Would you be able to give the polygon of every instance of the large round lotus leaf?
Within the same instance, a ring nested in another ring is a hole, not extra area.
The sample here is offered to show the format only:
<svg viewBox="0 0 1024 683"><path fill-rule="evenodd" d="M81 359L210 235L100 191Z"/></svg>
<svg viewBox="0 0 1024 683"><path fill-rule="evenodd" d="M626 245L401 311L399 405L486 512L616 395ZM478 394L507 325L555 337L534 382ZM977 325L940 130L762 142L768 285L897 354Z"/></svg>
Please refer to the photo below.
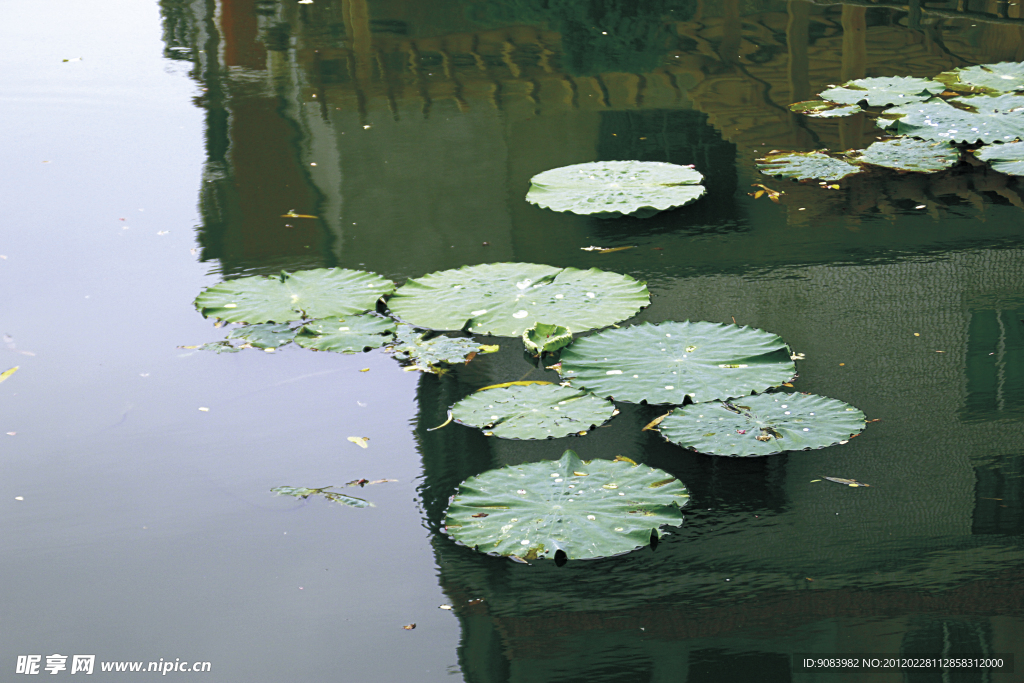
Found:
<svg viewBox="0 0 1024 683"><path fill-rule="evenodd" d="M838 180L861 171L859 167L816 151L814 152L782 152L769 155L757 161L757 167L763 174L786 177L798 180L815 179L830 181Z"/></svg>
<svg viewBox="0 0 1024 683"><path fill-rule="evenodd" d="M344 353L357 353L377 348L391 341L397 324L392 320L372 314L361 314L337 318L317 320L305 325L295 338L295 342L304 347L322 351L328 351Z"/></svg>
<svg viewBox="0 0 1024 683"><path fill-rule="evenodd" d="M958 69L940 74L934 79L941 82L954 91L986 94L990 95L1003 94L1024 90L1024 62L1003 62Z"/></svg>
<svg viewBox="0 0 1024 683"><path fill-rule="evenodd" d="M573 165L549 170L534 176L531 180L532 185L526 197L527 201L552 210L601 217L613 217L624 215L647 217L659 212L691 203L703 195L706 189L700 184L704 176L690 167L660 162L620 161L605 161Z"/></svg>
<svg viewBox="0 0 1024 683"><path fill-rule="evenodd" d="M864 111L862 108L855 104L849 105L840 105L834 102L823 101L819 100L799 102L790 105L790 110L794 112L799 113L816 118L831 118L849 116Z"/></svg>
<svg viewBox="0 0 1024 683"><path fill-rule="evenodd" d="M975 151L975 156L979 159L990 163L994 170L1010 175L1024 176L1024 142L1014 142L1010 143L988 145Z"/></svg>
<svg viewBox="0 0 1024 683"><path fill-rule="evenodd" d="M564 378L598 395L633 403L682 404L687 397L694 403L741 396L782 384L795 376L795 367L786 344L779 336L763 330L726 324L687 321L640 325L605 331L577 340L561 352L561 373Z"/></svg>
<svg viewBox="0 0 1024 683"><path fill-rule="evenodd" d="M649 303L649 293L644 283L625 275L593 269L557 268L545 265L521 263L499 263L473 266L432 273L421 278L408 280L388 301L391 311L399 318L418 327L439 330L466 330L476 335L518 336L540 321L569 328L576 332L607 326L631 317Z"/></svg>
<svg viewBox="0 0 1024 683"><path fill-rule="evenodd" d="M445 530L453 539L481 552L527 559L588 559L622 554L648 545L653 537L660 538L662 525L681 526L683 519L680 508L688 502L689 495L685 486L666 471L619 461L595 460L583 463L571 449L558 462L544 461L487 471L461 483L446 513Z"/></svg>
<svg viewBox="0 0 1024 683"><path fill-rule="evenodd" d="M866 417L861 411L838 400L812 394L785 394L777 393L745 397L731 401L689 405L677 409L660 423L659 431L669 441L702 453L727 456L763 456L787 451L819 449L847 440L864 429Z"/></svg>
<svg viewBox="0 0 1024 683"><path fill-rule="evenodd" d="M897 138L874 143L862 152L859 161L873 165L904 171L932 173L944 170L952 166L958 160L959 152L949 141L925 141L912 138Z"/></svg>
<svg viewBox="0 0 1024 683"><path fill-rule="evenodd" d="M908 77L878 77L853 80L840 87L831 87L820 94L821 98L840 104L851 105L864 101L870 106L881 106L921 101L941 92L946 88L942 83L926 79Z"/></svg>
<svg viewBox="0 0 1024 683"><path fill-rule="evenodd" d="M1004 95L995 97L981 96L953 98L949 102L936 98L927 102L904 105L885 110L876 122L881 128L891 128L895 125L897 134L938 141L969 142L982 141L987 143L1011 141L1024 137L1024 95ZM956 103L957 107L948 102Z"/></svg>
<svg viewBox="0 0 1024 683"><path fill-rule="evenodd" d="M487 389L470 395L452 406L452 417L456 422L486 430L486 434L509 439L542 439L563 437L573 434L583 434L609 420L616 412L612 403L587 392L554 384L531 384L523 386L513 386Z"/></svg>
<svg viewBox="0 0 1024 683"><path fill-rule="evenodd" d="M374 273L346 269L334 268L283 273L279 276L251 276L223 282L205 289L195 300L195 307L206 317L214 317L231 322L263 323L268 322L282 323L309 318L320 318L358 313L372 309L378 299L394 290L394 283Z"/></svg>

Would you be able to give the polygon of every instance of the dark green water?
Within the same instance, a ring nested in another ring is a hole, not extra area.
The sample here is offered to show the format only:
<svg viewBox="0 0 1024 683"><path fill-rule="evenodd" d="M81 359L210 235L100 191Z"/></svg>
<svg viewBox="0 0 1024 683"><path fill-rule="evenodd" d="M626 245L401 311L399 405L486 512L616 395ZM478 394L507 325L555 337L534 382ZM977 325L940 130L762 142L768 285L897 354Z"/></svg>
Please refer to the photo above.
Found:
<svg viewBox="0 0 1024 683"><path fill-rule="evenodd" d="M785 2L614 2L316 0L312 3L162 0L158 3L50 3L4 8L10 130L2 258L4 367L21 366L0 388L2 445L2 680L13 680L18 655L96 654L96 680L142 680L154 674L102 673L98 661L209 661L211 674L171 672L170 677L231 681L785 681L1017 681L1024 662L1024 184L967 163L934 176L875 173L848 178L835 190L762 176L753 161L772 149L852 148L878 137L870 120L809 120L785 108L847 78L890 75L930 76L957 66L1024 59L1024 18L1017 4L926 2L924 10ZM200 289L225 277L325 266L369 269L398 281L461 265L502 261L603 268L647 280L654 302L635 319L733 321L777 332L799 353L797 389L846 400L877 421L846 445L745 461L687 452L640 428L661 413L656 407L621 405L622 415L587 437L539 442L500 441L456 424L434 432L452 403L483 385L543 377L512 341L441 378L408 373L384 353L346 356L293 349L214 356L177 347L221 338L190 304ZM672 472L692 491L685 524L650 550L598 561L521 565L459 547L439 531L447 500L460 480L501 465L557 458L569 447L586 459L623 456ZM573 163L617 158L695 164L709 190L697 204L651 218L604 221L542 210L522 200L534 173ZM794 653L958 656L1016 653L1018 672L965 671L802 672L792 662ZM399 480L359 491L377 507L361 510L272 496L272 486L324 486L366 477ZM749 196L755 182L786 192L779 204ZM855 489L817 480L824 474L870 483ZM606 254L582 250L590 245L633 248ZM346 439L369 436L365 451Z"/></svg>

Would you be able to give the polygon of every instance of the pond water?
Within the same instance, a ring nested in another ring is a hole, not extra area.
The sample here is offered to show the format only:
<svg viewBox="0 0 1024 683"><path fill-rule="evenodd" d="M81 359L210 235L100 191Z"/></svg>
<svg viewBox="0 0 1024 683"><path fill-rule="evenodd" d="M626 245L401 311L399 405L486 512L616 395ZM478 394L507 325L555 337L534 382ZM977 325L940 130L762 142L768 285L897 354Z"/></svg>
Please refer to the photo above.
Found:
<svg viewBox="0 0 1024 683"><path fill-rule="evenodd" d="M839 681L1016 681L1024 664L1024 191L1021 181L969 163L933 176L879 172L844 179L837 190L760 175L753 161L772 149L862 148L880 134L869 119L807 119L786 108L832 84L866 76L930 76L958 66L1024 59L1024 13L1016 2L814 4L800 0L645 0L635 3L516 0L165 0L4 4L5 224L1 246L3 367L20 367L0 387L3 680L14 680L19 656L96 655L95 680L143 680L147 674L101 672L100 662L210 662L210 673L167 676L220 681ZM799 353L797 389L842 399L877 421L845 446L759 458L716 458L683 450L640 428L663 410L621 403L622 415L589 436L536 442L498 440L457 424L435 431L453 402L486 384L556 376L531 365L514 339L441 377L406 371L383 351L348 356L293 348L222 355L182 348L223 338L191 305L200 289L227 277L331 266L372 270L397 281L463 265L503 261L607 269L647 281L654 300L634 321L733 321L778 333ZM586 459L623 455L677 475L693 494L684 525L650 550L598 561L522 565L457 546L440 531L446 501L461 480L491 468L559 457L569 447ZM648 219L601 220L543 210L523 200L533 174L572 163L621 158L696 164L709 193L693 205ZM803 672L792 659L797 655L1017 655L1017 671ZM398 480L351 490L376 506L362 509L271 494L273 487L339 485L362 478ZM750 196L757 182L785 192L779 203ZM871 484L855 489L820 480L824 474ZM583 249L589 246L632 248L607 254Z"/></svg>

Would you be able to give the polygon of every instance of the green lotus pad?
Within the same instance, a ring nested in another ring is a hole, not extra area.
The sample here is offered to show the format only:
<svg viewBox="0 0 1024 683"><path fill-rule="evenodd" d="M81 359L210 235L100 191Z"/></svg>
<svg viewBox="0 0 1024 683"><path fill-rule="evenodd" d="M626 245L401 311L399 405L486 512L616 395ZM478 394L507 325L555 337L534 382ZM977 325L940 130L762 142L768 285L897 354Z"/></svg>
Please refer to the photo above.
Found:
<svg viewBox="0 0 1024 683"><path fill-rule="evenodd" d="M441 364L453 364L467 362L475 353L491 353L497 351L499 347L480 344L470 338L446 336L442 335L430 337L431 333L417 330L410 325L399 324L394 342L390 344L388 349L398 360L414 362L416 368L426 372L439 374Z"/></svg>
<svg viewBox="0 0 1024 683"><path fill-rule="evenodd" d="M830 181L838 180L861 171L860 167L830 156L821 152L782 152L770 154L763 158L757 160L757 169L766 175L779 176L800 180L815 179Z"/></svg>
<svg viewBox="0 0 1024 683"><path fill-rule="evenodd" d="M796 113L800 113L813 118L832 118L848 116L864 111L861 107L855 104L846 105L842 105L832 102L817 100L798 102L790 105L790 110Z"/></svg>
<svg viewBox="0 0 1024 683"><path fill-rule="evenodd" d="M645 284L629 276L595 269L583 270L525 263L498 263L473 266L433 273L406 282L388 301L391 312L404 322L423 328L437 330L465 330L477 335L518 336L541 321L569 328L577 332L610 325L631 317L651 301Z"/></svg>
<svg viewBox="0 0 1024 683"><path fill-rule="evenodd" d="M337 268L282 273L278 276L251 276L219 283L204 290L195 300L195 307L206 317L213 317L230 322L260 323L273 322L282 323L309 318L322 318L360 313L372 309L380 297L392 293L395 284L374 273Z"/></svg>
<svg viewBox="0 0 1024 683"><path fill-rule="evenodd" d="M1016 176L1024 176L1024 142L1013 142L1002 144L995 144L982 147L975 151L975 156L979 159L990 163L993 169L999 172Z"/></svg>
<svg viewBox="0 0 1024 683"><path fill-rule="evenodd" d="M452 406L452 418L458 423L486 430L486 434L508 439L543 439L564 437L574 434L581 435L611 419L618 412L611 402L580 390L551 384L530 384L486 389L472 394Z"/></svg>
<svg viewBox="0 0 1024 683"><path fill-rule="evenodd" d="M306 348L350 354L378 348L391 341L396 328L396 323L390 319L367 313L363 314L313 321L303 326L295 338L296 343Z"/></svg>
<svg viewBox="0 0 1024 683"><path fill-rule="evenodd" d="M909 77L874 77L854 80L846 83L841 87L831 87L820 94L821 98L838 104L853 105L864 102L873 107L922 101L943 91L945 87L942 83L932 80Z"/></svg>
<svg viewBox="0 0 1024 683"><path fill-rule="evenodd" d="M239 339L256 348L265 349L275 349L293 341L298 330L287 324L263 323L259 324L247 324L233 330L228 334L227 339Z"/></svg>
<svg viewBox="0 0 1024 683"><path fill-rule="evenodd" d="M587 389L597 395L631 403L682 404L687 398L695 403L747 395L787 382L796 374L788 346L779 336L763 330L735 325L688 321L644 324L600 332L577 340L561 352L561 375L573 385Z"/></svg>
<svg viewBox="0 0 1024 683"><path fill-rule="evenodd" d="M933 173L950 168L959 158L959 151L949 141L927 141L910 138L897 138L874 143L861 153L859 161L869 164L904 171Z"/></svg>
<svg viewBox="0 0 1024 683"><path fill-rule="evenodd" d="M943 83L951 90L959 92L993 95L1024 91L1024 62L1003 62L955 69L938 75L935 80Z"/></svg>
<svg viewBox="0 0 1024 683"><path fill-rule="evenodd" d="M549 170L531 178L532 185L526 197L527 201L552 210L607 218L629 215L641 218L691 203L703 195L706 189L700 184L704 177L691 167L659 162L621 161L605 161L573 165Z"/></svg>
<svg viewBox="0 0 1024 683"><path fill-rule="evenodd" d="M660 423L659 432L669 441L702 453L726 456L763 456L789 451L819 449L845 441L862 431L865 425L865 416L861 411L840 401L818 395L775 393L744 397L733 401L688 405L677 409Z"/></svg>
<svg viewBox="0 0 1024 683"><path fill-rule="evenodd" d="M683 518L680 510L690 499L685 486L670 474L662 470L621 461L595 460L583 462L569 449L558 462L544 461L486 471L461 483L446 513L444 530L453 539L480 552L528 560L541 559L590 559L623 554L647 545L662 535L661 526L682 526Z"/></svg>
<svg viewBox="0 0 1024 683"><path fill-rule="evenodd" d="M972 97L959 97L946 101L936 98L927 102L904 105L885 110L876 122L879 127L893 129L900 135L907 135L928 140L972 143L980 140L985 143L1013 141L1024 136L1024 95L990 96L980 95Z"/></svg>

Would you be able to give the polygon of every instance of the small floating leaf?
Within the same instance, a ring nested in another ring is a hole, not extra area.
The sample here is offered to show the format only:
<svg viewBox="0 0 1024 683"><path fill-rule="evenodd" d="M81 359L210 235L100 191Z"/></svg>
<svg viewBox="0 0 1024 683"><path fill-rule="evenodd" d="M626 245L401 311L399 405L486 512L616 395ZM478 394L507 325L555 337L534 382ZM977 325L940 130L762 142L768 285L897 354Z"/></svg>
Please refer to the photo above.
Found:
<svg viewBox="0 0 1024 683"><path fill-rule="evenodd" d="M476 392L456 403L451 411L455 421L461 424L488 430L494 436L510 439L542 439L563 437L576 433L583 433L611 419L615 409L612 403L584 391L550 384L532 384L527 386L513 386Z"/></svg>
<svg viewBox="0 0 1024 683"><path fill-rule="evenodd" d="M228 335L227 339L238 339L243 340L253 347L264 349L274 349L289 343L293 341L297 331L287 324L262 323L245 325L231 331Z"/></svg>
<svg viewBox="0 0 1024 683"><path fill-rule="evenodd" d="M499 347L479 344L470 338L436 335L416 329L412 325L398 324L395 341L388 345L388 349L399 361L411 361L415 363L415 369L439 375L442 371L441 365L467 362L478 353L491 353L497 351Z"/></svg>
<svg viewBox="0 0 1024 683"><path fill-rule="evenodd" d="M549 170L531 178L531 187L526 197L527 201L552 210L607 218L629 215L642 218L695 201L704 194L703 176L691 167L659 162L621 161L606 161L573 165Z"/></svg>
<svg viewBox="0 0 1024 683"><path fill-rule="evenodd" d="M351 436L346 438L347 440L365 449L368 448L367 442L369 441L369 437L357 437Z"/></svg>
<svg viewBox="0 0 1024 683"><path fill-rule="evenodd" d="M830 477L824 476L823 478L830 481L852 487L869 487L869 484L861 483L855 480L851 479Z"/></svg>
<svg viewBox="0 0 1024 683"><path fill-rule="evenodd" d="M798 102L790 105L790 110L796 113L800 113L815 118L831 118L848 116L864 111L861 107L855 104L843 105L833 102L817 100Z"/></svg>
<svg viewBox="0 0 1024 683"><path fill-rule="evenodd" d="M558 462L544 461L487 471L462 483L446 513L445 530L453 539L481 552L523 559L586 559L621 554L650 544L653 537L659 539L663 525L680 526L683 520L680 508L689 501L687 488L664 471L645 466L604 460L582 463L573 451L567 451ZM474 518L481 508L488 509L488 518ZM666 482L658 487L651 488L656 482ZM604 487L614 483L614 490Z"/></svg>
<svg viewBox="0 0 1024 683"><path fill-rule="evenodd" d="M925 79L909 77L876 77L853 80L840 87L831 87L820 94L821 98L839 104L854 105L864 101L870 106L880 106L918 102L942 92L945 88L943 83Z"/></svg>
<svg viewBox="0 0 1024 683"><path fill-rule="evenodd" d="M18 370L21 366L15 366L0 374L0 383L4 382Z"/></svg>
<svg viewBox="0 0 1024 683"><path fill-rule="evenodd" d="M782 152L769 155L757 161L757 167L763 174L786 177L798 180L815 179L830 181L838 180L861 171L859 167L821 152Z"/></svg>
<svg viewBox="0 0 1024 683"><path fill-rule="evenodd" d="M862 412L838 400L810 394L789 394L778 393L744 397L742 408L728 402L688 405L676 410L662 425L661 434L669 441L705 454L732 456L761 456L790 451L824 448L850 438L865 428L865 417ZM714 424L715 432L705 431Z"/></svg>

